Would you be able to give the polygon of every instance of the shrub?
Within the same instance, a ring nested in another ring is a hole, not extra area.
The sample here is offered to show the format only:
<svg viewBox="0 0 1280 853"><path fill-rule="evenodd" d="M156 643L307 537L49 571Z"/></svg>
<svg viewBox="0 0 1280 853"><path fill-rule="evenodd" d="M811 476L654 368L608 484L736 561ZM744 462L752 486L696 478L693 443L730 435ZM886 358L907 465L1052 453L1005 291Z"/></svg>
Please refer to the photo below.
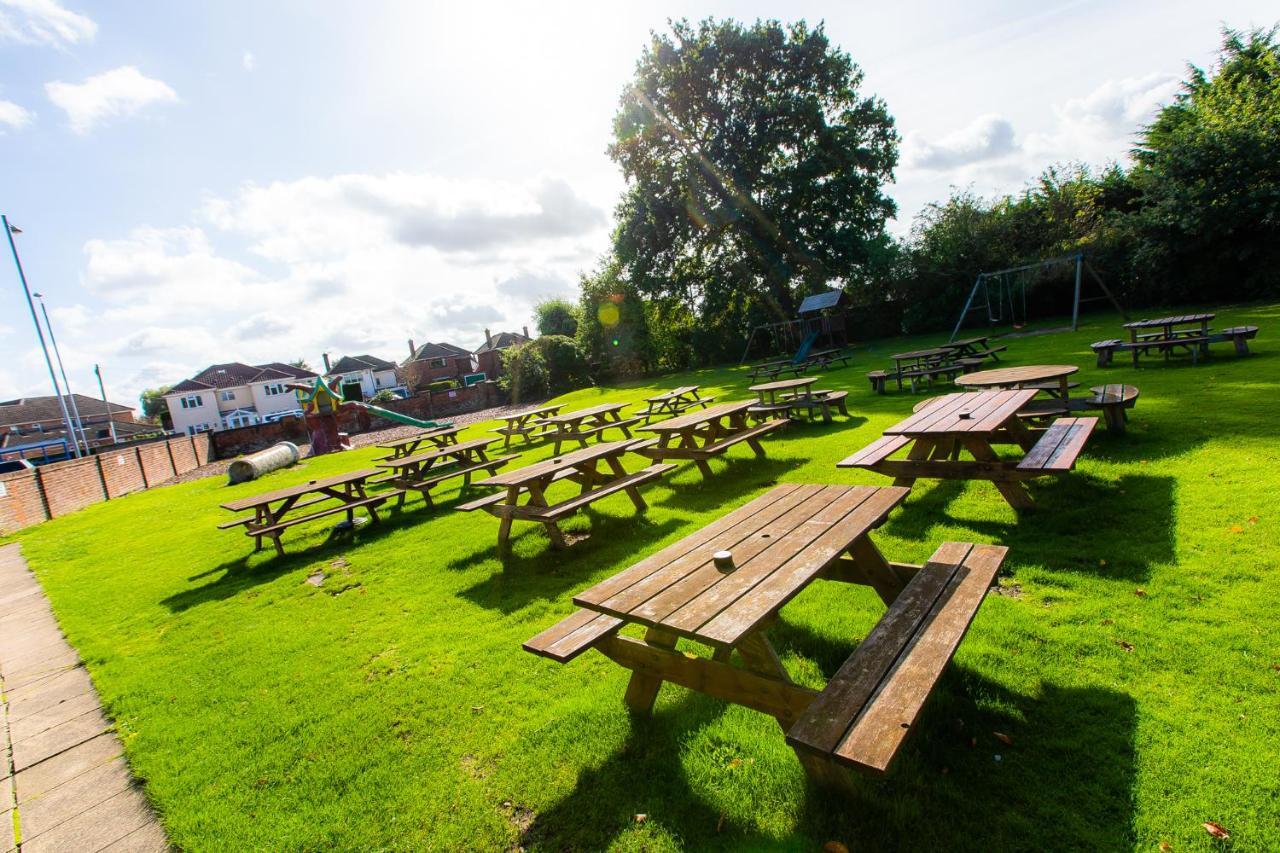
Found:
<svg viewBox="0 0 1280 853"><path fill-rule="evenodd" d="M548 396L550 386L547 364L542 354L534 344L528 343L513 346L501 351L503 374L498 381L499 386L509 397L513 404Z"/></svg>
<svg viewBox="0 0 1280 853"><path fill-rule="evenodd" d="M398 399L394 393L388 389L382 389L377 392L370 398L370 402L376 404L380 404L393 402Z"/></svg>
<svg viewBox="0 0 1280 853"><path fill-rule="evenodd" d="M566 300L555 298L545 300L534 306L535 323L540 335L545 336L551 335L573 337L576 333L579 326L579 307Z"/></svg>
<svg viewBox="0 0 1280 853"><path fill-rule="evenodd" d="M541 355L546 366L548 384L551 391L557 393L586 385L590 382L586 361L580 348L571 338L560 335L544 335L531 344Z"/></svg>

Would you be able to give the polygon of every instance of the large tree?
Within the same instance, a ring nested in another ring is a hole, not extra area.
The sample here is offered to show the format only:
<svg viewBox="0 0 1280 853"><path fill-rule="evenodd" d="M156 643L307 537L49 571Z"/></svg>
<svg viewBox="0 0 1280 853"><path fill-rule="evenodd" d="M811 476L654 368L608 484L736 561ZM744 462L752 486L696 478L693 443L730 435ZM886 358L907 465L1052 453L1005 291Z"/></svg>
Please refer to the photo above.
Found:
<svg viewBox="0 0 1280 853"><path fill-rule="evenodd" d="M760 299L777 317L793 317L797 297L851 271L864 260L895 206L882 190L896 166L898 137L883 101L859 92L864 75L847 54L831 46L822 27L760 20L748 27L732 21L705 20L694 26L687 21L672 22L670 34L654 34L623 97L609 154L622 167L629 185L620 207L615 249L629 279L646 295L683 298L688 304L722 303L728 290Z"/></svg>

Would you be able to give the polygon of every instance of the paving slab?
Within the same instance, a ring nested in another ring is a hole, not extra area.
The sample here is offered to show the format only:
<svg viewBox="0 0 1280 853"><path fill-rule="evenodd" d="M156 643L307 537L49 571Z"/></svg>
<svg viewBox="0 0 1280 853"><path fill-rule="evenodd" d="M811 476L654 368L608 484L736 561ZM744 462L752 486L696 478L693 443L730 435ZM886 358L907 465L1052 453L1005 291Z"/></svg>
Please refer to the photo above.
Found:
<svg viewBox="0 0 1280 853"><path fill-rule="evenodd" d="M13 814L12 810L7 810L0 813L0 853L9 853L15 849L16 843L14 835Z"/></svg>
<svg viewBox="0 0 1280 853"><path fill-rule="evenodd" d="M39 762L65 751L109 730L111 726L99 709L95 709L24 740L12 744L12 757L14 770L19 772Z"/></svg>
<svg viewBox="0 0 1280 853"><path fill-rule="evenodd" d="M38 712L10 722L10 741L15 744L19 743L82 715L99 709L99 703L96 694L89 692L45 708Z"/></svg>
<svg viewBox="0 0 1280 853"><path fill-rule="evenodd" d="M19 802L40 796L46 792L122 755L123 751L119 740L113 734L102 734L31 767L18 772L14 778Z"/></svg>
<svg viewBox="0 0 1280 853"><path fill-rule="evenodd" d="M66 671L50 679L38 681L11 691L6 690L6 698L10 725L27 716L38 713L57 704L94 691L91 681L86 671L80 667Z"/></svg>
<svg viewBox="0 0 1280 853"><path fill-rule="evenodd" d="M31 665L17 668L3 673L4 682L7 690L13 690L43 680L49 679L77 666L81 663L78 655L73 649L55 654L46 659Z"/></svg>
<svg viewBox="0 0 1280 853"><path fill-rule="evenodd" d="M23 836L22 853L65 853L69 851L97 851L128 836L154 819L144 798L132 789L124 790L48 831L29 839ZM19 804L20 815L23 807Z"/></svg>
<svg viewBox="0 0 1280 853"><path fill-rule="evenodd" d="M142 827L120 840L104 848L100 853L165 853L171 849L166 836L159 824L153 822Z"/></svg>
<svg viewBox="0 0 1280 853"><path fill-rule="evenodd" d="M33 798L24 798L21 805L21 824L24 847L30 841L87 811L130 787L132 778L122 755Z"/></svg>

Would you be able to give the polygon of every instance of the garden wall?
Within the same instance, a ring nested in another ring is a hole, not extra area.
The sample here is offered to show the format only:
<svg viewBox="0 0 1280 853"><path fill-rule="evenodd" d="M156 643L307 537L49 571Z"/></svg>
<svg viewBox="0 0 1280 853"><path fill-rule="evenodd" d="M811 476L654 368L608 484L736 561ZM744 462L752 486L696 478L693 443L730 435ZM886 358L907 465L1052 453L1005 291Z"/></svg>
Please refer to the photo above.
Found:
<svg viewBox="0 0 1280 853"><path fill-rule="evenodd" d="M208 433L140 444L105 447L91 457L48 464L32 470L0 474L0 536L76 511L97 502L116 498L164 483L207 462L213 453Z"/></svg>

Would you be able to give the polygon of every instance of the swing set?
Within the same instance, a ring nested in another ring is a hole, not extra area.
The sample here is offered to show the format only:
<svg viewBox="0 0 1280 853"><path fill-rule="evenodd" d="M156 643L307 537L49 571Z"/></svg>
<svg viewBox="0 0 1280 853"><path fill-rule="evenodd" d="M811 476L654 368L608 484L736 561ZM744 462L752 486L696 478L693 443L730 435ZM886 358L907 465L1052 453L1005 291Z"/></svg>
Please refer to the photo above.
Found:
<svg viewBox="0 0 1280 853"><path fill-rule="evenodd" d="M1067 267L1074 267L1074 283L1071 330L1077 330L1080 307L1083 303L1107 299L1126 322L1130 317L1098 274L1085 259L1082 252L1006 269L982 273L977 277L950 338L953 342L971 313L984 311L989 327L1007 322L1015 328L1025 326L1028 319L1027 289L1049 273ZM1089 297L1082 297L1083 276L1086 271L1096 283L1103 294Z"/></svg>

